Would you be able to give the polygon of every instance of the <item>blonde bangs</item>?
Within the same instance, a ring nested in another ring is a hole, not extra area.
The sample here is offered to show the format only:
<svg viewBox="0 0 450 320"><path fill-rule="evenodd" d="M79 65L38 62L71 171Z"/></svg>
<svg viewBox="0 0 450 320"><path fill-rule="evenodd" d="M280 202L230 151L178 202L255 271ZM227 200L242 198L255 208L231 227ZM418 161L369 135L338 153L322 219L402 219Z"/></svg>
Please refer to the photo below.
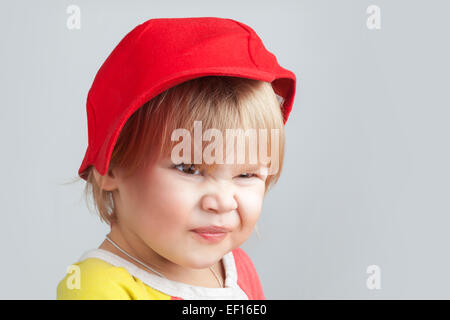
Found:
<svg viewBox="0 0 450 320"><path fill-rule="evenodd" d="M251 79L232 77L207 76L186 82L173 89L166 97L167 115L166 121L162 121L165 128L161 128L164 140L159 145L159 155L169 158L174 147L179 141L171 141L171 133L175 130L181 128L185 129L189 132L191 139L191 156L195 152L193 144L194 134L194 121L200 121L202 132L212 129L218 130L224 138L223 145L223 154L225 154L225 138L229 129L254 130L259 139L259 129L267 130L267 157L271 158L272 137L271 130L276 128L279 133L277 137L279 144L277 156L281 158L284 151L284 130L283 117L280 107L280 103L270 84L266 82ZM199 167L208 171L216 169L217 163L207 164L202 161ZM249 137L245 136L246 162L248 159ZM209 143L204 141L202 145L202 155ZM279 158L278 163L282 162Z"/></svg>

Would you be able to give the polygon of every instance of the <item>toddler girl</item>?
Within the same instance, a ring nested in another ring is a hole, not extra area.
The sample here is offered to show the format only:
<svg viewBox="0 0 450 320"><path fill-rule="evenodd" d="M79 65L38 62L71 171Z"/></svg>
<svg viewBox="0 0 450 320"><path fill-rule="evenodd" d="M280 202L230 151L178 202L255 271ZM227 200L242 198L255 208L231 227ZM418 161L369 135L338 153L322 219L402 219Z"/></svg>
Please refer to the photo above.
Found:
<svg viewBox="0 0 450 320"><path fill-rule="evenodd" d="M57 287L57 299L265 299L259 277L248 255L240 247L251 235L259 218L265 193L280 177L284 151L284 126L291 110L295 94L296 78L292 72L281 67L273 54L266 50L257 34L247 25L231 19L208 17L151 19L137 26L122 39L100 68L89 91L87 101L88 147L78 174L86 183L86 193L92 195L101 220L109 224L111 230L99 247L87 251L72 265Z"/></svg>

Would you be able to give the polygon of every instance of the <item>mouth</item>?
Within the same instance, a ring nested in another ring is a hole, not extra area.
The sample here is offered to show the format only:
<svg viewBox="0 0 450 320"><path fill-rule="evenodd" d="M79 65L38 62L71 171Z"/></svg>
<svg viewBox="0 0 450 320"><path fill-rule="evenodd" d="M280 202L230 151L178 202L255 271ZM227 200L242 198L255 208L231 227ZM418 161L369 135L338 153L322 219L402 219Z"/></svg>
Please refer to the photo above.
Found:
<svg viewBox="0 0 450 320"><path fill-rule="evenodd" d="M191 230L193 231L203 233L225 233L230 231L231 230L227 228L222 226L216 226L212 225L210 226L201 227Z"/></svg>
<svg viewBox="0 0 450 320"><path fill-rule="evenodd" d="M213 226L207 226L209 227L204 227L198 228L191 230L195 234L197 235L199 239L214 243L222 241L228 234L231 231L228 229L223 227Z"/></svg>

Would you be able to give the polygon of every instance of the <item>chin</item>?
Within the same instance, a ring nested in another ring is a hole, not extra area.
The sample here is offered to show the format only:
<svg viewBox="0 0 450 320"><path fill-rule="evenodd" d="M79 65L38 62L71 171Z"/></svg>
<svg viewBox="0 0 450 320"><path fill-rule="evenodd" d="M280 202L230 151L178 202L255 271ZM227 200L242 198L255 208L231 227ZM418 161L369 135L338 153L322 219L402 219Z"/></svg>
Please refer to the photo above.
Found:
<svg viewBox="0 0 450 320"><path fill-rule="evenodd" d="M208 268L212 265L216 263L221 259L222 259L222 255L221 255L214 258L209 257L209 259L206 258L198 257L198 259L192 259L192 257L186 261L185 262L184 267L190 268L193 269L203 269Z"/></svg>

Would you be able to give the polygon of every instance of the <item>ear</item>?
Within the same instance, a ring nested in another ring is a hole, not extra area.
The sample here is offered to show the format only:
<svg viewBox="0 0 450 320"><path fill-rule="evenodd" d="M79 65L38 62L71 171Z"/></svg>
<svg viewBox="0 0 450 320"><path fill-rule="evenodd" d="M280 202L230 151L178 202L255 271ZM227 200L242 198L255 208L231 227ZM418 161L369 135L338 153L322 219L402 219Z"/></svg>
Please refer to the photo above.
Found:
<svg viewBox="0 0 450 320"><path fill-rule="evenodd" d="M97 183L100 187L102 190L109 191L113 191L117 189L118 189L118 178L117 176L112 170L108 170L108 172L106 175L102 176L97 170L94 165L93 171L94 169L94 176Z"/></svg>

